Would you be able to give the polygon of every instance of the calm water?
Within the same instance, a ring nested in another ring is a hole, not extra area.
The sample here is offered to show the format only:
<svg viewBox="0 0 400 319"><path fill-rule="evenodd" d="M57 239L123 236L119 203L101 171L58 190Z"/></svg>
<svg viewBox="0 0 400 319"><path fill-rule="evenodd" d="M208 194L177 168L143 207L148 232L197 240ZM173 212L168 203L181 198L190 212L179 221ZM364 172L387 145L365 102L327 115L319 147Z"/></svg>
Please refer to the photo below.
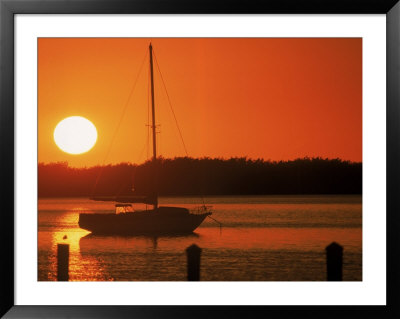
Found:
<svg viewBox="0 0 400 319"><path fill-rule="evenodd" d="M201 263L201 279L208 281L319 281L326 280L325 247L335 240L344 247L343 279L347 281L362 280L362 211L361 196L248 196L244 197L209 197L204 199L207 205L212 205L213 217L223 224L222 230L215 221L207 218L193 235L187 236L154 238L141 236L129 237L105 236L93 236L78 227L78 217L80 212L109 212L114 209L112 203L93 202L86 199L40 199L38 219L38 277L40 281L56 280L56 253L57 243L70 243L70 281L179 281L186 280L186 259L185 248L195 243L203 249ZM202 203L199 198L161 198L159 204L192 208Z"/></svg>

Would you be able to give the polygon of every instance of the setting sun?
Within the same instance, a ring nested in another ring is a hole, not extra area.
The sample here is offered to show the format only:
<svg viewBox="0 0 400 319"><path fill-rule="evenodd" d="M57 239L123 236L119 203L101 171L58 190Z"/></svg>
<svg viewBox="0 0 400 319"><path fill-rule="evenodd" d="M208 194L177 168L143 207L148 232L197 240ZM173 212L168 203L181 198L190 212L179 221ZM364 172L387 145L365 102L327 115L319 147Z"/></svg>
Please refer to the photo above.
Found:
<svg viewBox="0 0 400 319"><path fill-rule="evenodd" d="M75 154L73 155L84 153L88 151L95 145L97 138L97 132L96 128L92 122L85 118L80 116L73 116L64 119L58 123L54 131L54 140L57 146L63 151L70 154Z"/></svg>

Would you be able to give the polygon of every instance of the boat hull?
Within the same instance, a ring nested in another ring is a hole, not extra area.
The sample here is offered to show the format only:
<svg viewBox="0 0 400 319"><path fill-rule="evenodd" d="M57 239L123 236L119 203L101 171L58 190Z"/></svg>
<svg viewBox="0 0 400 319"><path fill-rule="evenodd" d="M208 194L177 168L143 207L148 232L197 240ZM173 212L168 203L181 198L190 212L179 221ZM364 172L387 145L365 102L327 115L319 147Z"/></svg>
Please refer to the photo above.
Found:
<svg viewBox="0 0 400 319"><path fill-rule="evenodd" d="M172 207L160 207L154 210L142 211L129 213L117 214L113 213L107 214L93 213L95 214L83 213L79 214L79 224L80 228L90 231L94 234L109 235L131 235L146 234L157 235L180 234L188 234L193 232L211 212L207 212L200 214L192 214L186 208Z"/></svg>

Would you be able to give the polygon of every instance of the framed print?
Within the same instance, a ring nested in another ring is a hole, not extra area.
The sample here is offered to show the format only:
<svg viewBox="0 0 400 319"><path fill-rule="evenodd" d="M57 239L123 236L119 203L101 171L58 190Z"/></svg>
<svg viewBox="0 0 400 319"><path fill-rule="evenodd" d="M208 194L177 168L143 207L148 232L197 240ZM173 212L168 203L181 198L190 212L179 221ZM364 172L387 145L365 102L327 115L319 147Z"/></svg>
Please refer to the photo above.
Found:
<svg viewBox="0 0 400 319"><path fill-rule="evenodd" d="M327 1L233 2L229 4L201 2L168 1L1 1L1 123L3 203L2 313L6 318L35 317L150 317L257 316L395 317L399 315L397 284L399 263L397 251L399 163L399 4L395 1Z"/></svg>

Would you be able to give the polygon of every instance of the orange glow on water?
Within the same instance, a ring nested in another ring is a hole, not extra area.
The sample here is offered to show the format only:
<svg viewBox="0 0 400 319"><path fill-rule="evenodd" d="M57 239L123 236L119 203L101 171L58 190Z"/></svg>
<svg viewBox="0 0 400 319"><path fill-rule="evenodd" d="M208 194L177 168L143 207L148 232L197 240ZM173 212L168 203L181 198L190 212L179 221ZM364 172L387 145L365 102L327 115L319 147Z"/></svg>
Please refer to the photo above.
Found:
<svg viewBox="0 0 400 319"><path fill-rule="evenodd" d="M91 236L85 231L78 230L71 231L39 234L39 250L49 249L52 251L47 280L55 280L57 268L56 253L58 243L68 243L70 247L70 261L69 272L71 281L156 280L162 280L164 274L157 268L159 263L165 263L172 271L168 280L185 280L185 267L186 263L185 250L189 245L195 243L203 248L202 259L206 276L205 280L212 280L213 269L209 266L228 253L230 257L237 255L238 261L243 265L245 257L243 251L250 256L270 254L274 255L293 254L300 252L313 255L315 265L321 268L316 275L319 280L324 280L325 252L325 247L338 239L344 248L345 256L359 253L362 242L362 233L361 228L356 229L324 228L228 228L221 231L217 228L199 228L194 235L175 237L147 237L143 236L121 237L113 237ZM261 264L250 265L256 269L269 266ZM284 263L275 257L269 262ZM45 242L50 239L52 248L46 247ZM163 259L170 258L171 254L174 259L170 262ZM243 280L248 279L241 274L237 276ZM62 239L67 234L68 240ZM285 263L281 267L289 267ZM239 265L237 271L241 271ZM261 280L266 278L264 274Z"/></svg>
<svg viewBox="0 0 400 319"><path fill-rule="evenodd" d="M82 198L68 199L40 199L38 221L38 275L40 281L56 280L57 266L57 244L66 243L70 245L70 281L185 281L187 263L185 249L194 243L202 248L202 280L229 281L235 280L280 281L326 280L326 257L325 248L333 242L337 242L344 247L344 280L362 280L362 211L361 196L275 196L245 197L213 197L206 199L213 204L213 217L222 223L222 230L215 221L208 219L191 235L181 236L94 236L78 227L79 212L92 213L109 213L113 211L113 205L90 201ZM191 207L200 199L196 198L171 198L160 199L160 205Z"/></svg>

